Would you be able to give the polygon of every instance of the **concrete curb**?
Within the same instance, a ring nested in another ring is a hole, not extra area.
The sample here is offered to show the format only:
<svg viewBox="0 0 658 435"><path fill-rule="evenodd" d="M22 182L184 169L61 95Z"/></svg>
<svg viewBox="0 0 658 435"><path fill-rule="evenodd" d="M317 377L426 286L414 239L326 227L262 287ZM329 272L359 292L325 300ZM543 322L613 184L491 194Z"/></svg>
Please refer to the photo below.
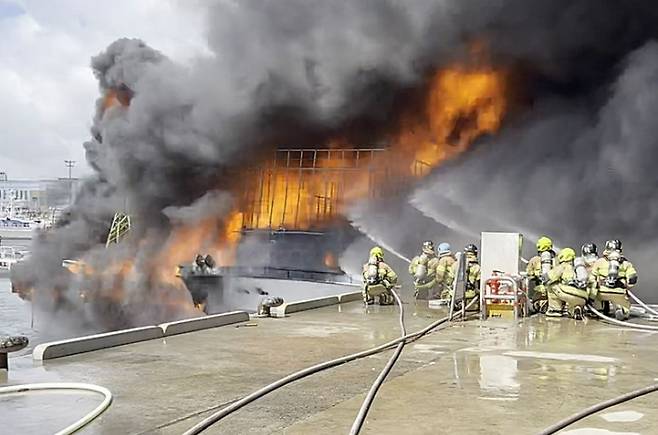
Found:
<svg viewBox="0 0 658 435"><path fill-rule="evenodd" d="M363 297L361 292L357 292L345 293L338 295L339 302L340 304L357 301L361 301Z"/></svg>
<svg viewBox="0 0 658 435"><path fill-rule="evenodd" d="M123 330L51 342L37 345L33 351L33 360L47 360L91 351L129 344L163 337L163 329L157 326L148 326Z"/></svg>
<svg viewBox="0 0 658 435"><path fill-rule="evenodd" d="M328 297L324 297L312 299L298 301L287 303L277 307L272 307L269 314L273 317L284 317L288 314L301 311L333 305L339 304L339 296L330 296Z"/></svg>
<svg viewBox="0 0 658 435"><path fill-rule="evenodd" d="M247 321L249 320L249 314L242 311L236 311L232 312L217 314L165 323L158 325L162 330L164 337L190 332L206 329Z"/></svg>

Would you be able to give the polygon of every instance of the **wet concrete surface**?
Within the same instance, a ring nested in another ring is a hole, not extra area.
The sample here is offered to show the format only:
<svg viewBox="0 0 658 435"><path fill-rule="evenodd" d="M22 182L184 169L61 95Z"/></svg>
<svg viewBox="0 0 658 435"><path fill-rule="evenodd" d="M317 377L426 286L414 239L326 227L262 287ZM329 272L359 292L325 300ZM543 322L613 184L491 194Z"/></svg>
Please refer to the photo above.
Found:
<svg viewBox="0 0 658 435"><path fill-rule="evenodd" d="M441 433L470 434L531 434L579 410L600 401L655 382L658 377L658 336L655 332L630 331L591 320L584 322L536 317L515 324L510 320L457 322L408 346L380 391L362 433L392 434ZM211 412L287 374L322 361L381 344L400 335L395 307L371 307L366 311L359 302L298 313L287 318L252 320L257 326L241 327L229 326L38 363L24 357L12 360L12 371L0 382L17 383L53 381L90 382L110 388L115 397L111 407L82 433L131 433L174 434L183 432ZM347 433L368 388L390 356L390 351L329 370L287 386L246 407L212 427L207 433L237 434L250 433ZM0 397L0 421L10 425L10 433L51 433L75 420L83 410L91 409L100 397L59 393L50 404L45 396ZM658 426L658 396L648 396L602 412L568 428L563 434L653 434ZM446 313L407 304L407 329L414 332ZM11 426L17 415L30 416L31 426Z"/></svg>

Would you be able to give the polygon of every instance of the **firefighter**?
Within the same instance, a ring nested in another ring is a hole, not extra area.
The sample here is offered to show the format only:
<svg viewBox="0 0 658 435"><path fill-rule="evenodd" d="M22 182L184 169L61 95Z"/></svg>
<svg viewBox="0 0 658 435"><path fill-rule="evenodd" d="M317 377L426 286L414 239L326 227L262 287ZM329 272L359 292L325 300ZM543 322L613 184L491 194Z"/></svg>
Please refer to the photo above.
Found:
<svg viewBox="0 0 658 435"><path fill-rule="evenodd" d="M553 248L552 240L546 236L542 236L538 240L536 245L537 249L537 255L531 258L527 265L526 271L530 284L532 284L532 292L531 296L533 308L535 312L546 313L548 306L548 297L546 287L542 281L542 275L546 275L556 264L555 259L556 254Z"/></svg>
<svg viewBox="0 0 658 435"><path fill-rule="evenodd" d="M574 260L574 266L576 277L576 283L578 288L587 290L589 294L592 293L589 277L594 264L598 259L597 245L591 242L590 242L582 245L581 250L581 256Z"/></svg>
<svg viewBox="0 0 658 435"><path fill-rule="evenodd" d="M436 270L437 291L441 299L449 299L452 288L454 277L452 272L456 259L452 253L450 244L443 242L438 245L438 264Z"/></svg>
<svg viewBox="0 0 658 435"><path fill-rule="evenodd" d="M363 277L364 281L363 294L364 304L369 305L375 303L376 296L380 305L393 305L394 299L391 290L397 282L397 276L391 267L384 262L384 254L381 247L375 246L370 250L368 262L363 267Z"/></svg>
<svg viewBox="0 0 658 435"><path fill-rule="evenodd" d="M589 298L595 300L596 307L602 307L606 302L614 312L615 316L618 320L625 320L629 318L630 312L630 303L627 291L633 287L637 282L637 273L632 263L623 256L622 245L621 241L617 240L610 240L606 242L603 257L598 259L594 264L590 276L590 280L592 292Z"/></svg>
<svg viewBox="0 0 658 435"><path fill-rule="evenodd" d="M464 304L469 305L474 298L479 297L480 279L480 267L478 257L478 248L473 244L467 244L464 249L465 262L464 262L466 270L464 274L465 280ZM452 269L452 275L456 276L458 272L459 264L458 262L454 262ZM476 303L469 308L472 310L479 310L479 303ZM452 295L452 291L450 291L450 295Z"/></svg>
<svg viewBox="0 0 658 435"><path fill-rule="evenodd" d="M575 251L571 248L563 248L557 257L558 264L550 270L547 274L543 276L543 282L547 288L549 306L546 315L552 317L561 317L566 304L570 316L578 320L582 320L584 307L587 302L588 294L587 290L578 288L576 282L576 274L574 269Z"/></svg>
<svg viewBox="0 0 658 435"><path fill-rule="evenodd" d="M415 290L415 298L425 300L430 299L435 293L437 281L436 278L436 272L438 264L438 259L435 252L434 245L432 241L423 242L420 255L413 258L409 266L409 272L413 279Z"/></svg>
<svg viewBox="0 0 658 435"><path fill-rule="evenodd" d="M192 265L192 273L195 274L203 274L207 273L208 267L205 260L204 256L198 253L193 264Z"/></svg>

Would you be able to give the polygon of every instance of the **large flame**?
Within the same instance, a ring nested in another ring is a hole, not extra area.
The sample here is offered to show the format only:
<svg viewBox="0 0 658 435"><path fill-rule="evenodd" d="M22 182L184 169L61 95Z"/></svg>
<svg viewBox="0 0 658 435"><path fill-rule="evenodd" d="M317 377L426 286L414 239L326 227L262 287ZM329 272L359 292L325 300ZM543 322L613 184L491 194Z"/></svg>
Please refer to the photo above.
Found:
<svg viewBox="0 0 658 435"><path fill-rule="evenodd" d="M459 67L441 71L434 76L427 100L427 124L401 130L398 145L405 150L415 150L413 160L432 169L445 160L465 151L474 140L485 134L496 132L501 125L507 104L505 96L505 77L503 73L485 69L475 71Z"/></svg>
<svg viewBox="0 0 658 435"><path fill-rule="evenodd" d="M439 71L431 77L422 110L403 113L394 134L389 137L386 152L359 149L359 144L351 144L342 138L329 141L320 151L310 150L287 152L279 150L277 159L269 161L256 168L245 169L241 176L244 181L238 194L237 206L227 220L218 226L215 221L178 229L174 233L174 239L180 238L180 242L173 242L163 255L163 263L169 267L182 260L189 262L195 253L208 248L209 237L214 240L212 248L221 265L231 264L241 228L301 230L325 226L344 214L346 207L354 201L378 194L388 188L393 188L429 174L433 168L465 151L474 140L483 135L494 133L500 128L507 106L505 72L490 68L457 66Z"/></svg>

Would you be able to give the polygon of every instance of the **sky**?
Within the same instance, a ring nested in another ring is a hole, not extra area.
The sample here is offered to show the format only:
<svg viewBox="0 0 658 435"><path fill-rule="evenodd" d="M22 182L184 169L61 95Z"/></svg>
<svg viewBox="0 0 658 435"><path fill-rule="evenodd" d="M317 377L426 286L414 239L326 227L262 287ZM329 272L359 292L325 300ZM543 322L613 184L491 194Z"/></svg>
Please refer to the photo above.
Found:
<svg viewBox="0 0 658 435"><path fill-rule="evenodd" d="M96 100L99 96L98 85L89 66L91 57L97 54L113 41L121 37L140 38L175 61L186 64L210 54L205 38L205 11L201 0L117 0L110 1L67 0L0 0L0 118L0 172L6 172L11 179L51 178L67 176L64 159L76 160L73 176L84 176L92 171L85 162L83 142L88 139Z"/></svg>

